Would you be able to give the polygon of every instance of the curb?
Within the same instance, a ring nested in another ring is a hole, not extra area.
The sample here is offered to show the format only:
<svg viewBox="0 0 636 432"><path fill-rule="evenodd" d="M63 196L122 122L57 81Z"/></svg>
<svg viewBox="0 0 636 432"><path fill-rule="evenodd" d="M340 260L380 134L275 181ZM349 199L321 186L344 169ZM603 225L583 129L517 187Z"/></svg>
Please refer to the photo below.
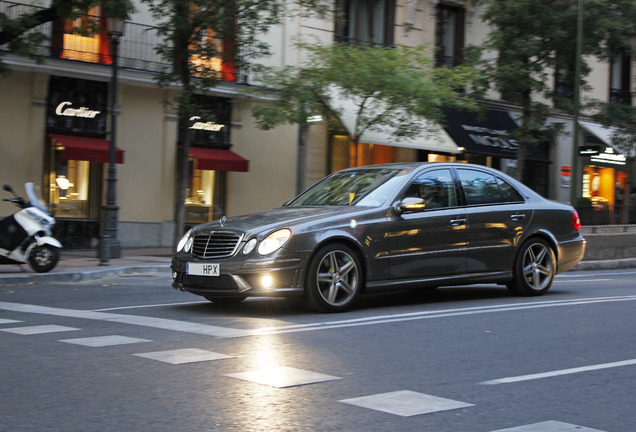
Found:
<svg viewBox="0 0 636 432"><path fill-rule="evenodd" d="M580 262L577 266L570 271L602 270L625 269L636 268L636 258L621 258L623 259L605 260L596 260L584 261Z"/></svg>
<svg viewBox="0 0 636 432"><path fill-rule="evenodd" d="M4 275L0 276L0 284L8 283L43 282L76 282L101 279L107 277L129 274L160 273L170 274L170 269L169 265L147 265L143 266L118 266L99 269L73 270L57 273L29 273L10 275Z"/></svg>

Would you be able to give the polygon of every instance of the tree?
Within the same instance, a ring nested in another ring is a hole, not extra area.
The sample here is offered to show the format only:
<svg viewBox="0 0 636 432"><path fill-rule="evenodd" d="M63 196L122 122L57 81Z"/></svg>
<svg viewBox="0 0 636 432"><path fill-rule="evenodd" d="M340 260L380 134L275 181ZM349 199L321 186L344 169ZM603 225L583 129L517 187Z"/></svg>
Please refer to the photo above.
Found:
<svg viewBox="0 0 636 432"><path fill-rule="evenodd" d="M280 24L285 17L293 13L304 14L318 13L323 14L328 12L321 0L295 0L296 10L292 11L292 4L283 0L141 0L149 5L151 11L159 23L158 30L166 41L157 49L169 65L158 77L159 84L171 86L178 82L178 94L172 102L176 105L180 119L188 119L195 111L201 113L201 107L197 107L193 95L206 92L225 80L236 80L236 73L223 74L223 70L232 70L246 73L254 59L269 54L269 46L262 38L270 27ZM180 148L177 192L175 198L175 220L174 243L183 235L185 223L185 200L189 150L192 139L192 130L181 127L179 139ZM226 68L218 71L218 59Z"/></svg>
<svg viewBox="0 0 636 432"><path fill-rule="evenodd" d="M36 29L43 24L61 19L76 18L87 11L93 6L104 6L106 16L128 18L135 10L131 0L54 0L48 8L35 9L30 12L24 13L12 18L8 14L0 13L0 46L7 45L8 51L31 56L41 61L41 57L37 49L49 36ZM89 23L92 30L98 30L101 24L98 19ZM0 75L6 74L10 72L0 60Z"/></svg>
<svg viewBox="0 0 636 432"><path fill-rule="evenodd" d="M432 68L432 61L423 47L382 47L336 43L329 45L298 43L298 48L302 50L307 58L302 67L260 68L257 75L264 85L251 91L265 98L273 89L276 93L272 102L252 105L259 128L267 129L286 123L304 124L308 116L317 114L336 119L342 124L343 108L341 102L346 101L354 105L356 113L355 127L348 131L350 140L356 148L363 134L368 131L382 131L389 134L397 141L414 138L432 131L436 122L442 119L442 108L450 107L476 108L477 101L462 90L478 78L474 68L467 64L453 68Z"/></svg>
<svg viewBox="0 0 636 432"><path fill-rule="evenodd" d="M515 135L519 143L516 178L523 181L528 144L554 136L559 131L544 124L550 108L547 104L537 101L542 97L552 100L562 108L573 111L573 106L570 92L574 90L577 34L577 19L579 2L575 0L480 0L485 7L482 19L492 27L487 40L481 48L496 53L496 58L484 60L482 64L484 72L492 86L501 93L503 99L519 104L521 108L521 126ZM586 87L585 76L591 71L585 56L595 56L601 59L611 59L617 48L628 45L629 38L634 36L634 21L636 17L636 3L631 0L581 0L583 17L583 31L581 43L581 86Z"/></svg>

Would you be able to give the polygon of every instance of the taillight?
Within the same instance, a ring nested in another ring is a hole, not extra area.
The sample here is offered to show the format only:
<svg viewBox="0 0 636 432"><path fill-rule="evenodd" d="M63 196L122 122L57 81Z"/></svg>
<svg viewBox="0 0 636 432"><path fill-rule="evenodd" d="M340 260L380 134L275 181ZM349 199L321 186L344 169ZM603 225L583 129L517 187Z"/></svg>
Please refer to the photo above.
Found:
<svg viewBox="0 0 636 432"><path fill-rule="evenodd" d="M572 221L572 228L575 230L580 231L582 228L581 222L577 211L575 209L574 211Z"/></svg>

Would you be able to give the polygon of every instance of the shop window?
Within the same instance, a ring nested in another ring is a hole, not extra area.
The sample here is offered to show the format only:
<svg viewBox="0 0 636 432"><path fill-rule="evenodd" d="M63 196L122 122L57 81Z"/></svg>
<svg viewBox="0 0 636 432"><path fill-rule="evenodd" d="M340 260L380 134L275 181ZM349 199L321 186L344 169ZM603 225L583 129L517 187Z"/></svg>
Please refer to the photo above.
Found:
<svg viewBox="0 0 636 432"><path fill-rule="evenodd" d="M196 54L191 54L191 66L193 71L193 75L197 77L213 77L225 81L237 81L234 57L234 50L235 44L231 41L223 40L218 37L212 29L206 29L201 32L201 37L199 43L190 45L190 50Z"/></svg>
<svg viewBox="0 0 636 432"><path fill-rule="evenodd" d="M452 67L461 64L463 55L464 41L464 31L465 13L465 9L442 4L438 4L436 10L436 66L440 67L443 66Z"/></svg>
<svg viewBox="0 0 636 432"><path fill-rule="evenodd" d="M66 160L61 155L62 150L61 146L55 146L51 145L49 154L50 168L48 172L48 201L53 215L57 218L82 219L98 219L100 210L100 188L95 189L95 185L100 185L103 167L101 163L77 160Z"/></svg>
<svg viewBox="0 0 636 432"><path fill-rule="evenodd" d="M74 19L70 18L65 20L60 20L54 23L53 28L53 55L61 58L96 63L110 63L109 50L109 39L107 31L105 28L105 20L102 14L102 8L98 6L89 9L88 13L84 14Z"/></svg>
<svg viewBox="0 0 636 432"><path fill-rule="evenodd" d="M352 143L346 135L334 135L331 141L329 161L329 169L331 173L345 168L389 163L400 162L412 162L418 160L417 150L376 144L360 143L357 146Z"/></svg>
<svg viewBox="0 0 636 432"><path fill-rule="evenodd" d="M222 171L202 170L197 169L197 164L196 159L191 158L189 164L189 177L186 191L185 210L185 223L191 225L203 223L218 219L224 215L225 211L225 197L226 173Z"/></svg>
<svg viewBox="0 0 636 432"><path fill-rule="evenodd" d="M337 0L337 7L340 13L336 16L336 30L335 37L338 42L358 43L362 42L381 45L393 45L393 34L395 23L395 0Z"/></svg>

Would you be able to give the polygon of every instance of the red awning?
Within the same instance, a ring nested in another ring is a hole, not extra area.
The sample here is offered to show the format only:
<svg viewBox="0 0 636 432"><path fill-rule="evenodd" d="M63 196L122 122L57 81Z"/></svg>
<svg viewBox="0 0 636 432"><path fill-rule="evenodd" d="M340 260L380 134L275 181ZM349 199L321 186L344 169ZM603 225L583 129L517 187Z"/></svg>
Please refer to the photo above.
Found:
<svg viewBox="0 0 636 432"><path fill-rule="evenodd" d="M105 139L59 134L49 134L49 137L58 144L63 146L62 157L68 160L78 160L109 163L109 141ZM116 147L116 163L120 164L124 164L124 151Z"/></svg>
<svg viewBox="0 0 636 432"><path fill-rule="evenodd" d="M191 156L197 159L197 169L202 170L232 171L239 172L247 172L249 161L229 150L195 147L190 147L190 156Z"/></svg>

